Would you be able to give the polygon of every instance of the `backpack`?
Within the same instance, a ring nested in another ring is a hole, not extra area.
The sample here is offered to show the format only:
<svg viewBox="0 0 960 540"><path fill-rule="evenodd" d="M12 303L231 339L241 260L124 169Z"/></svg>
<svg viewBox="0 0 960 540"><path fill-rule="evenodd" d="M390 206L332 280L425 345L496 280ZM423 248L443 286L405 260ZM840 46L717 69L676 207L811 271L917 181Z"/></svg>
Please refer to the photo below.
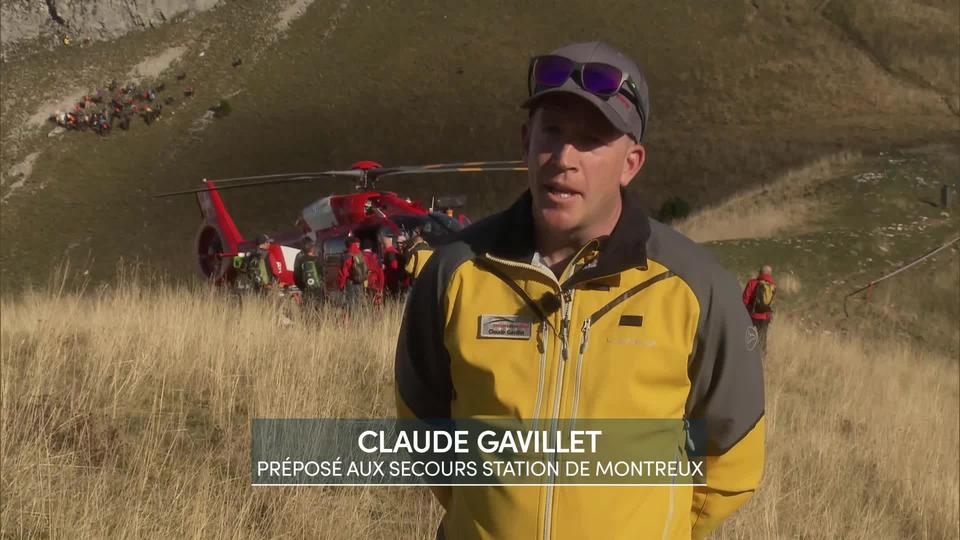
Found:
<svg viewBox="0 0 960 540"><path fill-rule="evenodd" d="M764 280L758 280L753 294L753 298L751 302L752 313L768 313L772 311L772 304L775 292L775 288L773 284Z"/></svg>
<svg viewBox="0 0 960 540"><path fill-rule="evenodd" d="M248 276L254 285L258 287L262 287L270 282L269 272L266 267L265 255L255 252L248 257L247 266L247 272Z"/></svg>
<svg viewBox="0 0 960 540"><path fill-rule="evenodd" d="M302 263L302 278L306 288L311 289L319 288L321 286L321 282L317 268L316 260L311 257Z"/></svg>
<svg viewBox="0 0 960 540"><path fill-rule="evenodd" d="M359 284L364 284L368 278L369 269L364 256L362 253L352 255L352 264L350 269L349 278L351 282Z"/></svg>

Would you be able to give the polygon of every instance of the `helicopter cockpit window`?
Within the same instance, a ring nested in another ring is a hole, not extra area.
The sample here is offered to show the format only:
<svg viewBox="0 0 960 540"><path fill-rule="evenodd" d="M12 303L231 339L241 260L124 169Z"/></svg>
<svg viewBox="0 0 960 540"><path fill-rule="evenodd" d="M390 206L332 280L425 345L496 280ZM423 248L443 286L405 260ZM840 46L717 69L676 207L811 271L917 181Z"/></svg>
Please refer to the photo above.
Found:
<svg viewBox="0 0 960 540"><path fill-rule="evenodd" d="M329 255L337 255L346 251L346 238L341 236L342 237L335 237L327 239L323 243L322 253L326 256Z"/></svg>

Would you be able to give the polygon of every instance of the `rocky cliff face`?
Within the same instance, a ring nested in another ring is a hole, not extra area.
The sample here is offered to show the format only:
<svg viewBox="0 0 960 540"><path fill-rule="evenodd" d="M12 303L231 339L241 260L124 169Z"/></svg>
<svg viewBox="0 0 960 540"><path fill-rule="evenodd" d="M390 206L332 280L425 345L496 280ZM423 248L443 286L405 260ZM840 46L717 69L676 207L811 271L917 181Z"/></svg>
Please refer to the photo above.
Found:
<svg viewBox="0 0 960 540"><path fill-rule="evenodd" d="M23 44L35 42L45 45L62 43L65 36L74 42L78 40L102 40L113 39L129 32L159 25L177 16L204 11L215 7L221 0L5 0L0 7L0 48L5 56Z"/></svg>

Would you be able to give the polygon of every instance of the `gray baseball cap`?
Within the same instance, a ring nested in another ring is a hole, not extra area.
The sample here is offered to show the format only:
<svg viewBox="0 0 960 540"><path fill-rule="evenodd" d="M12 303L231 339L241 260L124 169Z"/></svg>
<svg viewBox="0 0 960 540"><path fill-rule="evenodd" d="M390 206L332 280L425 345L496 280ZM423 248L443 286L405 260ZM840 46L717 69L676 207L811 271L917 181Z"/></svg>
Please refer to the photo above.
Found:
<svg viewBox="0 0 960 540"><path fill-rule="evenodd" d="M524 108L532 109L543 96L562 92L577 95L595 105L618 130L631 136L639 142L645 133L648 120L649 102L648 89L644 76L636 63L616 48L602 42L588 42L568 45L555 50L548 54L564 57L579 63L596 62L608 64L618 68L630 77L635 84L638 107L620 92L608 98L603 98L584 89L574 77L570 77L561 86L545 88L538 92L533 88L534 93L522 104Z"/></svg>

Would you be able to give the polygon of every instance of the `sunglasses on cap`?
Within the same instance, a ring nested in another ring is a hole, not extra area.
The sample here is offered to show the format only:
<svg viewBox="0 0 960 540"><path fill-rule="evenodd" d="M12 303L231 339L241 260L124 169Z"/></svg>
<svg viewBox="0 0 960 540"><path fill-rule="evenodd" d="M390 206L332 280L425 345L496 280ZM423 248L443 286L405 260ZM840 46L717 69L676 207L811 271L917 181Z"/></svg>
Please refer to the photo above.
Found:
<svg viewBox="0 0 960 540"><path fill-rule="evenodd" d="M628 74L616 66L599 62L591 62L581 63L562 56L552 55L534 56L529 64L528 85L528 94L532 96L543 89L560 87L571 77L583 89L599 97L609 98L620 92L640 111L640 105L638 99L639 92L635 83Z"/></svg>

